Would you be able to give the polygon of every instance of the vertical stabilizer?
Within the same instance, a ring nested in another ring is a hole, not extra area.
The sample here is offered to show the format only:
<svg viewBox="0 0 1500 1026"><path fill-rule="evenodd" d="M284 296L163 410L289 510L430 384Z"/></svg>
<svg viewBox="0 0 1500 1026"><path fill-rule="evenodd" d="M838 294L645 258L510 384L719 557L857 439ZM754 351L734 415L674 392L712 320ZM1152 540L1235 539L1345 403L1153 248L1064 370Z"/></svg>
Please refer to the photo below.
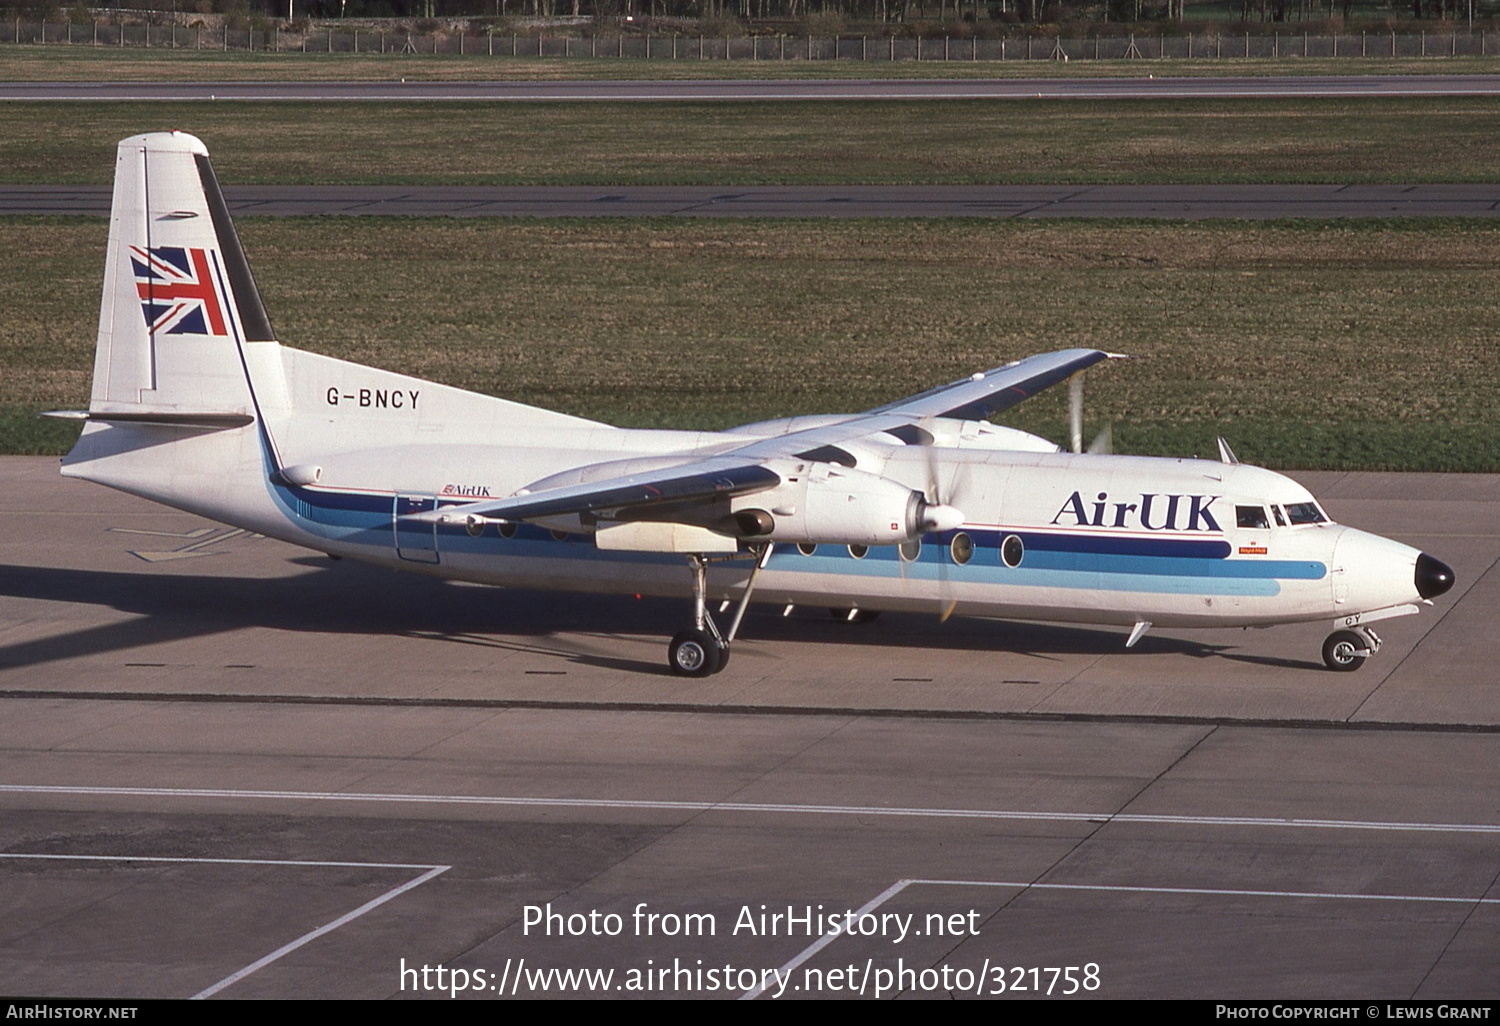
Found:
<svg viewBox="0 0 1500 1026"><path fill-rule="evenodd" d="M160 415L164 418L255 417L254 405L247 381L243 344L274 341L273 334L203 144L194 136L172 131L134 136L119 143L90 413L92 417Z"/></svg>

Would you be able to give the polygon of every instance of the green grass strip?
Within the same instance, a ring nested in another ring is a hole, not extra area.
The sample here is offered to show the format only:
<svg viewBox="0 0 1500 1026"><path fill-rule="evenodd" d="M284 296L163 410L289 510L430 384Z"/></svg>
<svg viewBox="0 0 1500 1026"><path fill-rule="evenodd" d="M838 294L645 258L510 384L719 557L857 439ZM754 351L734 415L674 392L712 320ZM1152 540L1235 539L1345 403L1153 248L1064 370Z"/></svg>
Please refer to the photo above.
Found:
<svg viewBox="0 0 1500 1026"><path fill-rule="evenodd" d="M241 230L274 323L286 343L488 393L627 425L716 428L773 416L860 410L1032 352L1091 345L1136 357L1090 372L1087 433L1113 422L1120 451L1183 455L1214 453L1214 435L1225 434L1245 460L1282 468L1500 471L1500 347L1500 225L1466 220L1216 223L921 221L454 220L321 218L243 220ZM0 247L28 255L0 285L0 451L57 452L65 447L67 425L32 422L25 412L87 404L106 227L100 219L0 219ZM1063 438L1065 389L1018 406L1008 423Z"/></svg>

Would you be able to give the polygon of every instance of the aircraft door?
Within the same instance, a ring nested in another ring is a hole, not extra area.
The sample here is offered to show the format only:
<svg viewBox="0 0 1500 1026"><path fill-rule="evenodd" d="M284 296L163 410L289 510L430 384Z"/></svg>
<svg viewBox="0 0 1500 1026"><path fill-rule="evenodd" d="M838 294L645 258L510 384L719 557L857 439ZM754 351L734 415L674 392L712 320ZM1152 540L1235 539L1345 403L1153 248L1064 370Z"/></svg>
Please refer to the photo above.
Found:
<svg viewBox="0 0 1500 1026"><path fill-rule="evenodd" d="M440 562L436 539L436 523L402 521L401 517L411 514L426 512L436 508L436 500L429 496L412 496L399 494L394 497L393 514L394 545L398 556L402 559L421 563L436 564Z"/></svg>
<svg viewBox="0 0 1500 1026"><path fill-rule="evenodd" d="M959 503L968 503L977 509L992 510L997 524L1004 525L1014 525L1018 514L1016 509L1018 496L1007 491L1012 468L1003 465L985 467L983 474L976 474L971 471L960 472L959 482L963 487L954 491L958 493L948 498L961 509L965 508ZM1002 542L1008 532L1003 530L1000 535Z"/></svg>
<svg viewBox="0 0 1500 1026"><path fill-rule="evenodd" d="M1349 597L1349 581L1345 563L1349 556L1348 549L1343 544L1348 534L1341 530L1334 544L1329 570L1329 577L1332 589L1332 595L1336 610L1347 602Z"/></svg>

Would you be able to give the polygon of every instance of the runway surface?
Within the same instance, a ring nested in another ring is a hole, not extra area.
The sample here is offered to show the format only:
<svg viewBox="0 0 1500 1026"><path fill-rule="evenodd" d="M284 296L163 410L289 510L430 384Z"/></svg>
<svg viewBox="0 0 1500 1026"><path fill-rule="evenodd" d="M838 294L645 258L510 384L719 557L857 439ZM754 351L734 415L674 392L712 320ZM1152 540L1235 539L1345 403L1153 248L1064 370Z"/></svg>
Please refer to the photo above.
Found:
<svg viewBox="0 0 1500 1026"><path fill-rule="evenodd" d="M741 101L957 99L1120 99L1489 96L1500 94L1500 76L1468 75L1157 78L1144 69L1140 75L1127 78L1069 78L968 80L769 80L397 82L266 82L58 83L0 82L0 100L147 101L227 100L244 101Z"/></svg>
<svg viewBox="0 0 1500 1026"><path fill-rule="evenodd" d="M1205 219L1210 218L1493 217L1500 213L1500 183L1406 185L1114 185L870 186L662 186L584 187L228 186L225 194L234 214L266 216L350 215L365 216L543 217L652 216L725 217L859 217L1136 218ZM0 186L0 215L69 214L108 216L111 187L102 186Z"/></svg>
<svg viewBox="0 0 1500 1026"><path fill-rule="evenodd" d="M888 616L866 628L835 625L821 611L752 613L728 670L703 682L667 675L664 642L687 615L686 604L530 594L450 585L328 559L57 476L55 459L0 459L0 746L0 993L126 996L443 996L460 979L468 996L575 994L698 996L848 996L1027 996L1034 985L1107 997L1497 998L1500 936L1500 706L1489 647L1500 603L1500 477L1302 474L1335 518L1416 544L1453 565L1459 584L1432 609L1385 625L1386 648L1355 674L1320 669L1320 625L1260 631L1154 632L1127 653L1123 631ZM810 917L865 910L852 935L808 936ZM613 975L566 980L540 972L587 969Z"/></svg>

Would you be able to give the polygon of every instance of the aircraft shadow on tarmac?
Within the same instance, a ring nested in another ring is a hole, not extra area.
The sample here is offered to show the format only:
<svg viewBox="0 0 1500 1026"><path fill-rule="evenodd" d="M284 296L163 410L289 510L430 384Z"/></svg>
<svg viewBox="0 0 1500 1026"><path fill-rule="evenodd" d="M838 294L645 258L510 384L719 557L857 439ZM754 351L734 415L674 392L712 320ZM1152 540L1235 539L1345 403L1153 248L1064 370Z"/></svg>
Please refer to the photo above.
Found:
<svg viewBox="0 0 1500 1026"><path fill-rule="evenodd" d="M603 638L615 635L667 635L686 620L688 601L472 587L353 563L331 563L318 556L292 561L311 569L295 576L267 578L128 572L0 565L0 598L105 606L134 616L127 621L94 626L0 646L0 669L15 668L257 627L298 632L397 636L524 651L580 663L635 672L667 674L666 664L578 651L550 640L554 634L574 633ZM1119 630L956 617L941 624L937 614L885 614L879 626L841 623L823 609L801 609L791 618L765 606L752 608L740 633L746 641L834 643L855 646L1023 654L1048 661L1071 655L1124 655L1124 632ZM1294 669L1321 669L1317 663L1242 653L1229 646L1150 634L1135 647L1135 653L1214 657Z"/></svg>

